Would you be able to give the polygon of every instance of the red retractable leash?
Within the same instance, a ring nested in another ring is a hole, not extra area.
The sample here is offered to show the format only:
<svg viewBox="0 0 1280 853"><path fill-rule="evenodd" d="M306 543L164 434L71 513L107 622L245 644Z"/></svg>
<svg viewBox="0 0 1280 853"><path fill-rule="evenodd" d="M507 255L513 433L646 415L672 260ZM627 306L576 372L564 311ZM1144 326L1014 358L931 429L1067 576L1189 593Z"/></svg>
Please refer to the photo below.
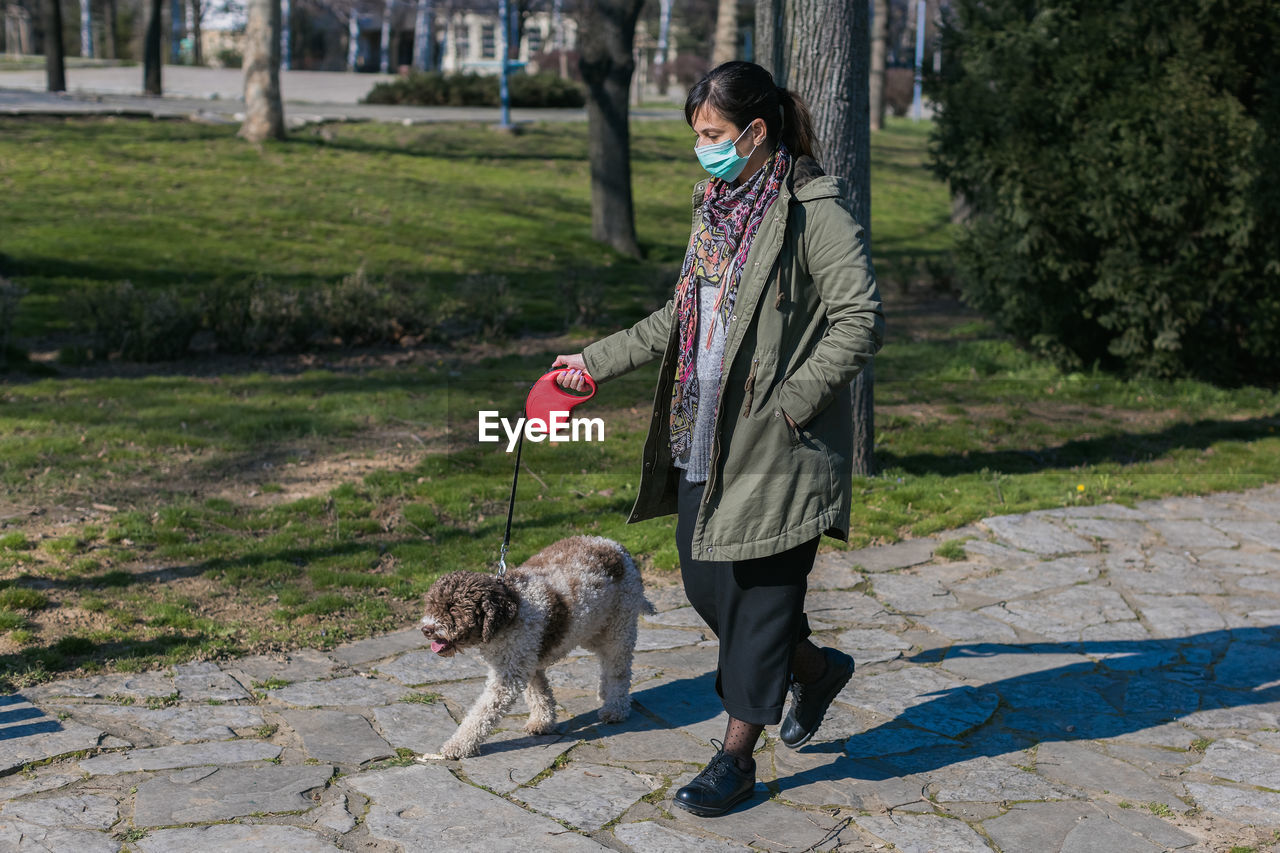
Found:
<svg viewBox="0 0 1280 853"><path fill-rule="evenodd" d="M539 419L550 428L552 413L568 413L576 406L587 401L595 395L597 388L595 381L584 371L581 375L591 389L586 395L566 391L555 380L561 374L569 372L574 368L561 368L549 371L533 383L527 396L523 415L526 421L522 424L517 442L515 466L508 513L497 573L500 577L506 570L505 558L509 545L524 434L524 426L530 420Z"/></svg>

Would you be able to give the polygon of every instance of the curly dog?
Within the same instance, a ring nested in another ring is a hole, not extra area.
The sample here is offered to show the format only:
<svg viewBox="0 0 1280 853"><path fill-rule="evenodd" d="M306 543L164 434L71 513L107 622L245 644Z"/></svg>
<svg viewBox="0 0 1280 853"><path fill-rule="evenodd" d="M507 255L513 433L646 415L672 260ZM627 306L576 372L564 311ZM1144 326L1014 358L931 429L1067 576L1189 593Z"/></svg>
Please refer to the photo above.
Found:
<svg viewBox="0 0 1280 853"><path fill-rule="evenodd" d="M556 721L554 700L545 669L579 646L598 655L601 669L598 697L603 703L598 715L601 722L622 722L630 715L629 689L639 613L654 613L653 605L645 598L641 576L629 552L619 543L601 537L575 536L555 542L503 576L465 571L452 572L438 579L428 591L421 628L436 655L451 656L461 649L474 649L489 665L488 683L454 734L442 745L442 758L455 759L473 755L523 689L530 711L526 732L540 734L551 733Z"/></svg>

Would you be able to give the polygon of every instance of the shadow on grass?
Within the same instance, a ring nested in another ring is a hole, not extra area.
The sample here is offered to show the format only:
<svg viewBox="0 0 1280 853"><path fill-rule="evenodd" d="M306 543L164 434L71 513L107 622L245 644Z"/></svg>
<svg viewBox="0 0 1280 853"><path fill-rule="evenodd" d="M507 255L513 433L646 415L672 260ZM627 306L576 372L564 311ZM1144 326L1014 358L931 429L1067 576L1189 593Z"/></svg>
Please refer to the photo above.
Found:
<svg viewBox="0 0 1280 853"><path fill-rule="evenodd" d="M1216 443L1226 441L1249 442L1273 436L1280 417L1278 411L1275 415L1238 420L1210 420L1173 424L1152 432L1116 432L1094 438L1074 440L1046 447L960 453L897 454L890 450L877 451L878 461L883 468L899 468L912 474L952 476L987 471L1013 475L1111 462L1123 465L1154 461L1176 450L1204 450Z"/></svg>
<svg viewBox="0 0 1280 853"><path fill-rule="evenodd" d="M32 648L17 652L0 655L0 691L15 691L15 681L25 674L36 672L55 673L67 671L90 661L105 661L148 660L184 648L194 649L212 640L228 641L199 632L189 634L175 633L144 640L116 640L95 643L87 640L78 640L75 653L60 653L56 648ZM226 654L235 654L239 649L229 644L219 651Z"/></svg>

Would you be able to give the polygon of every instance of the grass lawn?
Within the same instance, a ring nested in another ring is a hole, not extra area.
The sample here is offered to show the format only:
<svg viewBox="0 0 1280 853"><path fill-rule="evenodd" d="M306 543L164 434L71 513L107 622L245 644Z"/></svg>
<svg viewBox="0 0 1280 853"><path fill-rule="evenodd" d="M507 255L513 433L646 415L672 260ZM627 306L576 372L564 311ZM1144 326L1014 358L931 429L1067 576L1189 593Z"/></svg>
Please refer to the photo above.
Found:
<svg viewBox="0 0 1280 853"><path fill-rule="evenodd" d="M584 125L540 125L515 138L480 127L355 125L317 127L257 152L224 128L174 122L9 120L0 143L0 271L28 290L17 329L37 351L67 338L68 293L130 280L139 288L170 288L194 298L217 282L263 277L310 287L332 285L358 269L457 301L468 299L477 273L506 277L515 322L508 338L459 340L447 346L214 359L153 366L95 364L44 378L11 377L0 393L0 678L16 686L75 669L137 669L165 661L338 642L405 625L416 618L420 594L441 571L494 565L503 530L513 460L500 446L476 442L478 409L516 415L524 389L553 358L639 318L665 300L687 236L688 190L699 174L681 123L634 123L637 226L647 260L626 260L590 242ZM1280 398L1273 389L1217 389L1200 383L1118 382L1102 375L1063 374L1017 349L977 316L917 281L944 264L950 240L946 192L924 170L926 127L897 121L873 139L873 247L889 320L888 343L876 363L879 476L855 481L854 546L940 532L998 512L1249 487L1280 479ZM514 563L565 534L590 532L619 538L655 573L676 567L671 518L627 526L656 365L605 386L582 413L605 419L605 443L526 446L510 561Z"/></svg>

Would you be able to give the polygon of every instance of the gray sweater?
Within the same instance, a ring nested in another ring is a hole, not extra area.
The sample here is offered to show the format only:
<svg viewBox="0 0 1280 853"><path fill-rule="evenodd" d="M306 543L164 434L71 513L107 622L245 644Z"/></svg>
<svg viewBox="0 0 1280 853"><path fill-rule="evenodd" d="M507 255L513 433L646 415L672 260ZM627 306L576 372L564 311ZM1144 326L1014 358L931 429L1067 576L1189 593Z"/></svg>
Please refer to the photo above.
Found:
<svg viewBox="0 0 1280 853"><path fill-rule="evenodd" d="M695 369L698 392L698 404L690 448L686 455L673 460L673 465L685 469L688 480L693 483L702 483L708 479L721 374L721 365L725 349L726 331L724 324L719 323L714 307L719 286L700 279L698 285L699 294L698 326L695 332L696 358ZM717 323L710 348L705 345L706 323Z"/></svg>

